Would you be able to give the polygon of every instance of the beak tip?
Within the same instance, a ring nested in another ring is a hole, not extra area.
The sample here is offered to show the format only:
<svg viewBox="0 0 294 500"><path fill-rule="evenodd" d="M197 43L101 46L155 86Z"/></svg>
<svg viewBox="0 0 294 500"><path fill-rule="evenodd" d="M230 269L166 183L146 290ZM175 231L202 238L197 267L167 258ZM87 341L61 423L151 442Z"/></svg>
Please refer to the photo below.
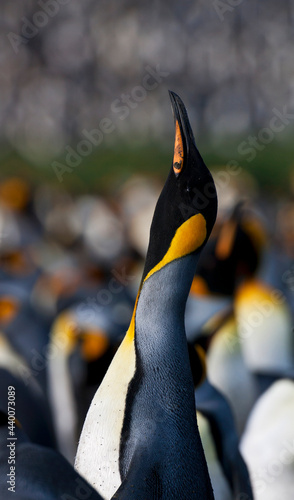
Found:
<svg viewBox="0 0 294 500"><path fill-rule="evenodd" d="M189 147L189 143L194 142L194 138L188 116L187 111L183 102L179 95L169 89L169 94L172 106L173 115L174 115L175 122L178 122L183 140L186 140L187 148Z"/></svg>
<svg viewBox="0 0 294 500"><path fill-rule="evenodd" d="M181 120L180 111L183 105L183 104L179 96L174 92L170 90L168 90L171 103L173 113L175 121L181 122Z"/></svg>
<svg viewBox="0 0 294 500"><path fill-rule="evenodd" d="M182 102L179 96L174 91L168 90L170 99L173 106L177 103Z"/></svg>
<svg viewBox="0 0 294 500"><path fill-rule="evenodd" d="M177 94L173 91L169 89L168 91L170 96L176 97L179 98L178 94Z"/></svg>

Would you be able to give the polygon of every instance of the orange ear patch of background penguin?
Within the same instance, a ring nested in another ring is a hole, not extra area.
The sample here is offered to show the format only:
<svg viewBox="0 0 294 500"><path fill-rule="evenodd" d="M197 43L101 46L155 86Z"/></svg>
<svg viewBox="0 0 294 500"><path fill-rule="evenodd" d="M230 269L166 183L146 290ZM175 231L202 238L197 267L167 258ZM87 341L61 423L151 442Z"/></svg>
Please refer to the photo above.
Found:
<svg viewBox="0 0 294 500"><path fill-rule="evenodd" d="M81 334L82 340L82 351L84 359L89 362L100 358L106 351L109 346L109 341L105 334L102 330L90 331Z"/></svg>
<svg viewBox="0 0 294 500"><path fill-rule="evenodd" d="M19 308L19 304L13 297L7 296L3 296L0 300L0 323L5 324L10 322L15 317L17 313Z"/></svg>
<svg viewBox="0 0 294 500"><path fill-rule="evenodd" d="M21 210L27 205L29 198L29 187L25 181L19 178L14 177L3 180L0 185L0 202L5 206L13 210Z"/></svg>
<svg viewBox="0 0 294 500"><path fill-rule="evenodd" d="M216 249L216 255L218 259L223 260L227 259L230 255L235 241L237 226L236 222L231 220L225 223L221 229L220 235L217 242Z"/></svg>

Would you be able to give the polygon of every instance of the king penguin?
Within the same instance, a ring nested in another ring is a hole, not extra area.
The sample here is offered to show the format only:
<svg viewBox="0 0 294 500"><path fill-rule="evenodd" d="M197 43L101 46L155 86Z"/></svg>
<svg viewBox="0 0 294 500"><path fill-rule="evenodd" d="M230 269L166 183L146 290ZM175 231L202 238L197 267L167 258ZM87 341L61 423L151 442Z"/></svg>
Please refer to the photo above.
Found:
<svg viewBox="0 0 294 500"><path fill-rule="evenodd" d="M156 206L151 226L149 244L141 282L129 328L108 370L91 403L81 434L75 464L77 470L106 500L111 498L133 500L157 499L208 500L214 498L207 467L197 425L192 375L189 360L184 322L185 307L199 255L212 230L217 215L217 195L212 177L197 149L185 106L176 93L170 92L175 121L175 140L172 166Z"/></svg>

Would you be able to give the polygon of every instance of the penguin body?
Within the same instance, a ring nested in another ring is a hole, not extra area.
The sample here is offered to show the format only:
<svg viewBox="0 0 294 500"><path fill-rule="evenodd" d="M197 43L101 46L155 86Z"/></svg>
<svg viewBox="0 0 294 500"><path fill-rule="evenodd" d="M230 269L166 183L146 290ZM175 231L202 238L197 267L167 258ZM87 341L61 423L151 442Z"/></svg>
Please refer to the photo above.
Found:
<svg viewBox="0 0 294 500"><path fill-rule="evenodd" d="M236 317L238 324L243 355L247 365L252 372L258 372L268 374L278 372L282 373L294 368L294 347L292 331L292 319L290 309L287 303L286 298L281 291L256 279L245 281L238 289L235 304Z"/></svg>
<svg viewBox="0 0 294 500"><path fill-rule="evenodd" d="M241 441L241 451L248 465L254 493L255 500L271 500L282 499L289 500L294 497L294 485L293 481L294 469L293 425L294 413L294 381L289 379L282 379L275 382L257 401L249 417L248 422Z"/></svg>
<svg viewBox="0 0 294 500"><path fill-rule="evenodd" d="M239 449L239 439L232 411L230 406L224 395L217 389L207 379L195 390L195 397L198 411L207 421L212 439L208 443L210 450L213 448L211 455L212 459L207 458L208 467L214 488L216 500L235 498L241 498L242 494L248 500L253 500L253 496L248 469ZM205 426L202 422L202 428L200 425L200 434L202 440L202 432L205 432ZM205 455L207 448L203 439ZM206 428L206 435L209 433Z"/></svg>
<svg viewBox="0 0 294 500"><path fill-rule="evenodd" d="M121 438L120 465L121 476L127 485L131 482L128 477L128 471L133 475L137 469L137 485L145 479L139 492L134 493L134 498L147 498L153 494L157 498L199 498L207 491L205 470L202 476L198 450L203 448L197 430L190 369L188 358L184 326L182 322L184 303L175 296L170 298L165 292L171 282L175 284L180 297L186 296L185 283L181 283L181 278L186 274L183 264L190 268L191 260L188 256L185 263L173 262L162 270L160 277L155 275L151 276L142 289L136 315L136 373L129 387L126 403L124 422ZM123 485L114 498L128 498L130 488ZM162 336L161 331L169 332L167 336ZM152 405L146 405L146 401L152 401ZM166 314L162 316L162 306ZM163 304L162 293L165 299ZM161 287L158 280L162 281Z"/></svg>
<svg viewBox="0 0 294 500"><path fill-rule="evenodd" d="M4 335L0 332L0 411L6 411L7 407L7 387L13 386L17 395L17 418L22 421L23 428L32 442L55 448L56 444L55 436L51 419L51 414L48 402L43 393L40 386L34 377L25 361L13 348L9 343Z"/></svg>
<svg viewBox="0 0 294 500"><path fill-rule="evenodd" d="M14 440L9 441L8 437L7 422L7 414L0 412L0 494L1 500L11 500L11 498L18 500L71 500L81 498L86 498L90 500L101 500L101 496L78 474L62 455L52 449L31 443L26 434L16 424L15 429ZM10 472L10 467L15 467L15 476L6 477ZM10 483L6 482L15 477L15 481ZM10 464L8 464L8 456L11 455ZM7 444L12 445L11 447L7 449ZM15 448L16 454L16 459L13 452Z"/></svg>
<svg viewBox="0 0 294 500"><path fill-rule="evenodd" d="M204 416L201 411L197 411L197 420L206 460L215 498L215 500L233 500L233 494L226 476L223 471L221 463L218 456L217 449L214 437L212 433L209 419Z"/></svg>
<svg viewBox="0 0 294 500"><path fill-rule="evenodd" d="M248 416L255 402L258 395L254 377L248 368L244 360L242 349L242 339L240 340L237 323L234 316L230 316L214 335L210 344L207 356L207 366L209 379L213 385L225 395L231 405L239 435L242 433Z"/></svg>
<svg viewBox="0 0 294 500"><path fill-rule="evenodd" d="M80 439L75 467L98 491L106 499L112 498L134 500L151 499L213 499L213 494L196 420L192 374L190 367L184 323L185 307L200 251L208 239L216 217L217 199L213 180L196 147L185 108L179 97L170 93L175 117L176 132L173 165L156 206L151 227L149 244L145 266L130 326L90 406ZM202 193L206 194L205 204L199 202Z"/></svg>
<svg viewBox="0 0 294 500"><path fill-rule="evenodd" d="M7 388L11 386L15 389L17 396L17 418L22 421L23 428L32 442L45 446L56 448L56 440L48 404L41 391L32 386L32 384L28 387L21 378L18 378L6 369L0 368L0 408L4 411L7 407Z"/></svg>
<svg viewBox="0 0 294 500"><path fill-rule="evenodd" d="M68 309L59 314L53 323L50 334L50 351L54 353L50 358L48 364L48 391L59 450L72 464L75 456L80 422L84 420L86 411L84 407L87 401L86 372L88 359L95 360L99 377L99 358L112 348L108 336L108 330L104 330L108 325L104 317L94 317L92 309L87 309L81 304L82 314L78 314L79 310L79 305Z"/></svg>
<svg viewBox="0 0 294 500"><path fill-rule="evenodd" d="M224 394L211 384L207 376L205 350L197 343L194 345L188 343L190 361L195 389L195 400L197 411L197 420L199 427L200 435L216 500L232 500L244 496L248 500L253 500L252 490L247 467L241 455L239 448L239 439L232 410L230 405Z"/></svg>
<svg viewBox="0 0 294 500"><path fill-rule="evenodd" d="M12 313L7 317L2 318L2 312L0 312L0 325L1 329L12 349L24 359L37 383L41 386L45 396L46 394L46 365L47 361L46 354L46 347L48 343L48 334L47 323L36 311L30 301L30 297L27 295L25 287L12 285L8 282L2 282L0 286L0 307L2 310L2 303L7 308L8 304Z"/></svg>

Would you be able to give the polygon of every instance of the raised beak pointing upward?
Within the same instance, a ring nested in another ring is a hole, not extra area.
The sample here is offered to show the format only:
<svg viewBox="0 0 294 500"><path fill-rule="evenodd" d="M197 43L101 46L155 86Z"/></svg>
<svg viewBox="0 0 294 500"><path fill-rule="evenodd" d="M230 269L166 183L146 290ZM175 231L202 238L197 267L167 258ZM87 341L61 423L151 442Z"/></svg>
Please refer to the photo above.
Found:
<svg viewBox="0 0 294 500"><path fill-rule="evenodd" d="M174 148L173 167L175 175L178 176L182 169L189 153L189 148L192 144L196 148L194 136L190 125L187 112L185 107L180 97L176 93L169 91L175 122L175 143Z"/></svg>

